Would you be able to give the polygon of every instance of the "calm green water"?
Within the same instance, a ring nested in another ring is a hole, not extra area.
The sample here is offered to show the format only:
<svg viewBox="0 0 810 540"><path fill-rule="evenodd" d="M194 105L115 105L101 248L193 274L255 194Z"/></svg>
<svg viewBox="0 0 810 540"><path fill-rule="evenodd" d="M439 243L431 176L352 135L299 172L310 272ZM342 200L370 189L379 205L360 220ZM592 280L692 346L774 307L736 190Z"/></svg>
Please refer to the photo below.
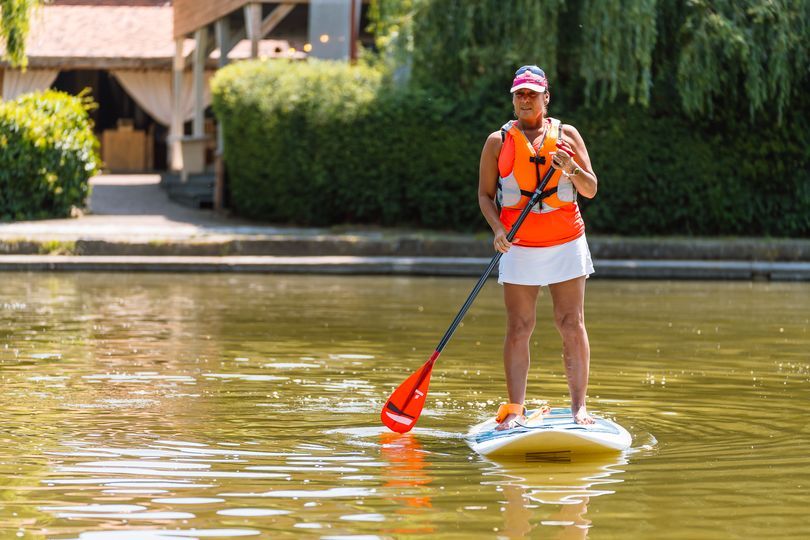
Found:
<svg viewBox="0 0 810 540"><path fill-rule="evenodd" d="M593 351L590 410L614 418L634 434L633 451L599 461L566 463L494 463L472 454L463 437L468 427L490 415L504 398L500 354L504 322L499 285L490 282L435 367L428 406L414 434L397 437L380 427L377 413L391 390L426 360L473 284L469 279L230 275L12 274L0 274L0 405L0 538L148 539L261 537L266 538L807 538L810 477L808 408L810 403L810 284L592 281L588 286L587 318ZM548 295L542 296L529 394L565 406L567 393Z"/></svg>

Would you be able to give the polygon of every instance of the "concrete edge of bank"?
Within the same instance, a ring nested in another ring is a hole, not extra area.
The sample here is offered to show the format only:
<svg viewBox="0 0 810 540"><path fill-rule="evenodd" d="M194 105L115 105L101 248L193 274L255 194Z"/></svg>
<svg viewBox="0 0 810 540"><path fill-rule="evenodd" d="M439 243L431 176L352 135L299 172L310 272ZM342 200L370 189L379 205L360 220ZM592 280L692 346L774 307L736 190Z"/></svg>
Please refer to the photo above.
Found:
<svg viewBox="0 0 810 540"><path fill-rule="evenodd" d="M491 259L487 257L403 257L381 256L136 256L18 255L0 255L0 271L139 272L236 272L294 274L396 275L461 276L479 276ZM769 281L810 281L810 262L720 261L670 260L604 259L595 258L596 278L635 279L753 280Z"/></svg>
<svg viewBox="0 0 810 540"><path fill-rule="evenodd" d="M443 257L472 258L492 256L492 247L490 238L471 236L424 237L409 235L370 236L359 234L342 233L333 235L227 235L181 238L137 237L101 239L60 235L20 238L0 237L0 255L49 255L112 256L183 256L187 257L264 256ZM593 258L604 260L669 260L773 262L810 262L810 239L721 238L637 238L596 236L587 237Z"/></svg>

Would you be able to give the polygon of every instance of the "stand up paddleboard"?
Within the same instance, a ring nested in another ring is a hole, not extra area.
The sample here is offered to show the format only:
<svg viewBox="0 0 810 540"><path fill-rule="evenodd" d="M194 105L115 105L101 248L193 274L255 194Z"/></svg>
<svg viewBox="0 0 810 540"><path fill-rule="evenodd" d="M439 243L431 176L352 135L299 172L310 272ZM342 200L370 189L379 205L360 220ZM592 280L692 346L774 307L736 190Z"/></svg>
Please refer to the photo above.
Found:
<svg viewBox="0 0 810 540"><path fill-rule="evenodd" d="M630 447L632 438L628 431L613 421L591 415L597 423L588 425L581 425L574 423L570 408L552 408L545 413L538 411L527 411L527 420L511 429L499 431L495 430L497 423L494 418L472 427L468 435L472 449L484 456L492 457L507 456L534 459L564 460L569 458L571 454L594 454L623 451Z"/></svg>

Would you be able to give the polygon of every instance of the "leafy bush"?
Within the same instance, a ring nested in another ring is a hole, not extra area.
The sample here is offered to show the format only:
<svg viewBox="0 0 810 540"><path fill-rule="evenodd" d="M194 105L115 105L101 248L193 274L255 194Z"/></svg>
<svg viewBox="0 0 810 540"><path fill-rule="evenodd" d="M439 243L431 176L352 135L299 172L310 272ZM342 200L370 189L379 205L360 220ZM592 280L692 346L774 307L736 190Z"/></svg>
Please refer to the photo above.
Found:
<svg viewBox="0 0 810 540"><path fill-rule="evenodd" d="M704 125L678 117L657 117L642 109L627 106L602 110L581 110L567 120L576 125L585 139L592 162L600 180L598 196L583 205L587 225L592 231L633 235L669 234L682 235L734 235L807 236L810 231L810 130L806 119L798 117L782 129L772 125L749 129L742 123L725 125L720 128L711 124Z"/></svg>
<svg viewBox="0 0 810 540"><path fill-rule="evenodd" d="M94 135L87 111L92 105L87 98L71 96L61 92L47 91L39 93L27 94L15 100L0 103L0 220L17 220L69 216L72 207L83 205L89 191L88 179L96 173L100 162L97 154L98 142Z"/></svg>
<svg viewBox="0 0 810 540"><path fill-rule="evenodd" d="M509 118L510 104L506 88L500 99L484 99L480 93L463 94L453 99L436 97L426 89L391 87L371 69L324 62L296 63L267 61L238 63L219 71L213 80L214 109L225 129L225 158L229 173L233 207L241 215L269 221L307 225L362 223L482 231L486 226L477 205L478 161L485 138ZM807 236L810 229L810 127L807 119L799 114L782 129L769 125L751 129L732 120L705 123L629 105L565 110L564 105L552 102L552 115L576 126L583 135L601 184L596 199L582 202L589 231L620 234L741 235Z"/></svg>
<svg viewBox="0 0 810 540"><path fill-rule="evenodd" d="M480 225L476 207L468 204L474 194L478 155L469 156L469 149L478 144L477 135L448 122L452 106L418 90L397 90L386 85L379 73L367 67L350 67L341 63L319 62L299 63L261 61L238 63L220 70L212 82L214 110L224 128L226 164L229 172L232 207L241 215L265 220L310 225L325 225L345 222L472 228Z"/></svg>

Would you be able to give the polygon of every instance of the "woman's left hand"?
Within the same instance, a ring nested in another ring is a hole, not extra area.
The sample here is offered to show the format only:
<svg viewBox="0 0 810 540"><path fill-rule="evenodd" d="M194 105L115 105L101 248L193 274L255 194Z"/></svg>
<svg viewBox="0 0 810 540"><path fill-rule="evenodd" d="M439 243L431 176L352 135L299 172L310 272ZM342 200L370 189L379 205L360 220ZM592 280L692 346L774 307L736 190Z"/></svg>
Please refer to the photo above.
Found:
<svg viewBox="0 0 810 540"><path fill-rule="evenodd" d="M578 165L574 159L574 152L570 145L566 142L561 140L557 144L558 150L552 154L552 165L555 169L559 169L567 174L571 174L575 170Z"/></svg>

